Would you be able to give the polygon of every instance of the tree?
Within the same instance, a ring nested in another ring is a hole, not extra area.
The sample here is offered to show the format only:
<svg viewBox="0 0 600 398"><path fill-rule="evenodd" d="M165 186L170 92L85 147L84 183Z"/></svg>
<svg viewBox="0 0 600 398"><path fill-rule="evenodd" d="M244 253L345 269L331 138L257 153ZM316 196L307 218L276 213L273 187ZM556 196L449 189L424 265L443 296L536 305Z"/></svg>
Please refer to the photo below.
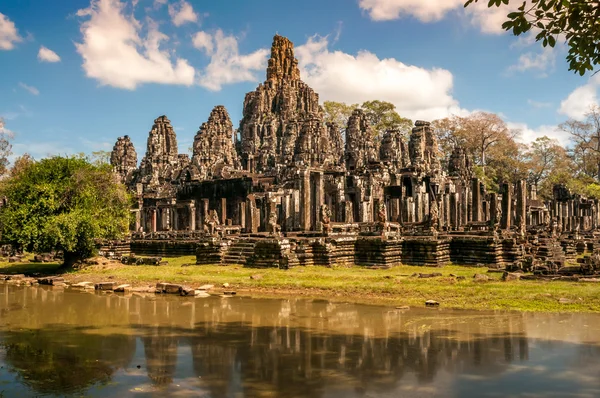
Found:
<svg viewBox="0 0 600 398"><path fill-rule="evenodd" d="M507 14L506 21L502 24L502 28L518 36L533 29L537 32L536 41L541 41L544 47L554 47L557 41L563 37L569 48L567 59L569 63L569 69L583 76L588 71L592 71L595 65L600 64L600 30L597 23L600 18L600 2L593 0L526 0L517 9L511 8ZM508 5L510 0L483 0L488 2L488 7ZM467 0L464 6L466 7L480 0ZM512 5L518 2L512 0Z"/></svg>
<svg viewBox="0 0 600 398"><path fill-rule="evenodd" d="M341 129L345 129L348 120L353 110L359 107L358 104L353 104L349 105L341 102L325 101L323 104L324 116L325 122L336 123Z"/></svg>
<svg viewBox="0 0 600 398"><path fill-rule="evenodd" d="M381 139L387 130L398 129L406 135L412 130L412 120L402 117L397 113L393 104L385 101L374 100L363 102L361 108L365 112L370 124L375 131L377 139Z"/></svg>
<svg viewBox="0 0 600 398"><path fill-rule="evenodd" d="M109 164L110 162L111 152L103 150L97 150L99 151L94 151L91 153L90 160L91 163L96 165Z"/></svg>
<svg viewBox="0 0 600 398"><path fill-rule="evenodd" d="M12 154L12 146L10 143L9 139L11 135L10 131L5 128L5 123L4 119L0 117L0 176L4 175L7 171L9 163L8 157Z"/></svg>
<svg viewBox="0 0 600 398"><path fill-rule="evenodd" d="M80 157L52 157L36 162L29 162L8 178L2 181L0 192L7 200L7 204L0 209L0 222L3 241L33 252L43 252L57 250L64 252L64 266L69 267L78 261L95 254L95 239L113 239L122 237L128 229L130 200L125 186L117 182L108 165L95 166Z"/></svg>
<svg viewBox="0 0 600 398"><path fill-rule="evenodd" d="M566 150L561 146L557 140L544 136L538 138L530 144L529 148L525 153L526 161L528 166L529 182L537 187L551 175L561 171L570 169L570 161Z"/></svg>
<svg viewBox="0 0 600 398"><path fill-rule="evenodd" d="M587 175L591 175L590 166L593 167L595 179L600 182L600 107L593 105L585 115L585 121L579 121L570 119L558 126L560 129L570 134L574 143L574 157L579 160L580 170Z"/></svg>

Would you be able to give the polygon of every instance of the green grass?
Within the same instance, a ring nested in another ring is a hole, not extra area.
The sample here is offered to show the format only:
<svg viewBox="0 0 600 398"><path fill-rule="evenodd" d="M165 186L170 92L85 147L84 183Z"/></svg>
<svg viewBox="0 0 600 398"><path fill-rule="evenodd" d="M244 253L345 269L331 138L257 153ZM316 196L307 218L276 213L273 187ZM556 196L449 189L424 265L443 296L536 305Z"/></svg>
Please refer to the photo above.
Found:
<svg viewBox="0 0 600 398"><path fill-rule="evenodd" d="M89 281L112 280L136 286L167 282L196 286L207 283L219 286L226 282L239 293L256 296L325 298L332 300L394 305L423 306L426 300L436 300L445 308L488 310L508 310L558 312L591 312L600 311L600 283L525 281L501 282L499 273L486 273L487 269L466 267L454 265L439 268L400 266L384 270L361 267L297 267L289 270L245 268L241 266L196 266L194 256L168 258L168 266L130 266L120 265L104 266L100 265L67 272L64 276L69 281ZM0 274L19 273L34 273L51 274L60 271L57 263L38 264L32 263L0 263ZM483 273L494 279L489 282L473 282L474 273ZM412 274L440 272L444 276L433 278L416 278ZM561 298L572 300L572 304L562 304L557 301ZM458 280L449 274L464 276L466 280ZM262 275L260 279L250 279L251 275ZM181 267L186 263L192 266Z"/></svg>

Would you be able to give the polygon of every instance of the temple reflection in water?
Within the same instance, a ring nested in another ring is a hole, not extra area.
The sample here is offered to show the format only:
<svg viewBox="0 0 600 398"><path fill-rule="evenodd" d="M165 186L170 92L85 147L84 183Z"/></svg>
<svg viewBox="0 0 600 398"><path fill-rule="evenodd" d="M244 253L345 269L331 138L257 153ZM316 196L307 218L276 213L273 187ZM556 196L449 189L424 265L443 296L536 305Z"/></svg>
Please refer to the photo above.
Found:
<svg viewBox="0 0 600 398"><path fill-rule="evenodd" d="M600 316L454 312L437 310L403 311L381 307L302 300L272 300L212 297L207 299L151 298L132 296L103 295L0 285L0 361L6 370L0 370L0 382L10 386L9 392L59 395L77 393L105 396L130 392L201 394L214 397L237 396L330 396L395 395L403 391L410 396L468 396L476 384L537 373L538 382L546 381L545 389L554 390L548 382L554 375L539 370L558 366L565 372L588 374L600 369L597 344ZM574 378L568 382L560 381L561 388L577 389L583 378ZM598 392L599 382L595 381L585 388Z"/></svg>

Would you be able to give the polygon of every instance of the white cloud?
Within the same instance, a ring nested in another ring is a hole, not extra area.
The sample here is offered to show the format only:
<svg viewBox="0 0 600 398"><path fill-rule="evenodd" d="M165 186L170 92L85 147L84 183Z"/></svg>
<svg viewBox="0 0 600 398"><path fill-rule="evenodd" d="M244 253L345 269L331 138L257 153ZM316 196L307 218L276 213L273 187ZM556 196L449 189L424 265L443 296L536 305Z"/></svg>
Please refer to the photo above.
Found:
<svg viewBox="0 0 600 398"><path fill-rule="evenodd" d="M536 76L544 78L548 76L548 74L554 70L558 53L562 49L562 45L555 48L549 47L545 47L539 52L527 52L520 55L516 64L512 65L508 68L508 72L516 71L521 72L530 71L537 72Z"/></svg>
<svg viewBox="0 0 600 398"><path fill-rule="evenodd" d="M170 52L160 48L161 42L167 41L169 37L158 31L158 25L148 18L146 24L147 34L144 38L139 35L144 26L131 15L126 15L124 9L125 5L119 0L91 0L90 8L78 10L77 16L90 18L81 24L80 28L83 38L83 43L76 43L77 50L84 60L83 67L87 76L96 79L102 84L127 89L135 89L139 84L150 83L192 85L194 81L195 71L187 60L173 56L174 61Z"/></svg>
<svg viewBox="0 0 600 398"><path fill-rule="evenodd" d="M448 12L457 8L463 4L463 0L359 0L359 7L367 12L372 20L378 21L393 20L409 15L414 17L423 22L432 22L442 19Z"/></svg>
<svg viewBox="0 0 600 398"><path fill-rule="evenodd" d="M578 87L570 93L568 97L561 102L558 112L571 118L582 121L592 105L598 105L598 97L597 95L600 84L600 75L593 75L585 85Z"/></svg>
<svg viewBox="0 0 600 398"><path fill-rule="evenodd" d="M193 37L193 46L197 49L204 51L208 54L212 54L214 49L212 35L208 33L203 31L198 31Z"/></svg>
<svg viewBox="0 0 600 398"><path fill-rule="evenodd" d="M169 4L168 8L168 12L171 18L174 25L178 27L186 23L193 22L197 22L198 16L194 11L190 3L189 3L184 0L182 0L175 4Z"/></svg>
<svg viewBox="0 0 600 398"><path fill-rule="evenodd" d="M0 13L0 50L10 50L14 48L15 44L23 40L19 35L16 27L14 23L4 14Z"/></svg>
<svg viewBox="0 0 600 398"><path fill-rule="evenodd" d="M44 46L41 46L38 53L38 59L43 62L52 62L50 63L58 62L61 60L60 56L53 51L49 49Z"/></svg>
<svg viewBox="0 0 600 398"><path fill-rule="evenodd" d="M362 10L366 11L371 19L375 21L383 21L399 19L408 16L413 17L424 23L439 21L451 12L461 13L469 18L472 24L478 27L483 33L492 34L499 34L503 32L501 25L506 20L506 16L514 6L487 7L487 1L483 0L477 3L472 4L465 9L464 4L465 0L359 0L359 6Z"/></svg>
<svg viewBox="0 0 600 398"><path fill-rule="evenodd" d="M37 88L33 87L21 82L19 82L19 86L25 90L36 96L39 95L39 91Z"/></svg>
<svg viewBox="0 0 600 398"><path fill-rule="evenodd" d="M537 109L545 108L549 108L553 105L551 104L553 103L549 102L535 101L535 100L528 99L527 102L530 106Z"/></svg>
<svg viewBox="0 0 600 398"><path fill-rule="evenodd" d="M12 138L14 137L14 133L10 130L6 128L5 121L3 117L0 117L0 134L3 135L8 136L6 137Z"/></svg>
<svg viewBox="0 0 600 398"><path fill-rule="evenodd" d="M543 125L536 128L530 128L527 124L523 123L507 122L507 126L511 129L517 130L521 133L516 138L517 141L527 144L532 142L541 137L546 136L550 138L558 140L561 145L565 146L569 145L570 137L568 133L561 130L556 125Z"/></svg>
<svg viewBox="0 0 600 398"><path fill-rule="evenodd" d="M219 29L213 34L202 32L196 33L193 38L193 43L196 48L202 51L210 57L210 63L200 75L198 82L200 85L212 91L219 91L224 84L228 84L247 81L258 81L255 71L261 70L265 69L269 52L267 49L260 49L246 55L239 55L238 42L236 37L231 35L227 36Z"/></svg>
<svg viewBox="0 0 600 398"><path fill-rule="evenodd" d="M405 64L393 58L379 59L375 54L363 50L354 55L328 49L328 37L313 36L303 45L297 47L296 54L299 60L302 78L320 94L321 100L329 100L350 103L359 103L369 100L381 100L393 103L401 116L416 119L431 120L448 116L452 114L466 114L467 112L459 107L458 101L452 96L453 76L448 70L439 68L427 69Z"/></svg>

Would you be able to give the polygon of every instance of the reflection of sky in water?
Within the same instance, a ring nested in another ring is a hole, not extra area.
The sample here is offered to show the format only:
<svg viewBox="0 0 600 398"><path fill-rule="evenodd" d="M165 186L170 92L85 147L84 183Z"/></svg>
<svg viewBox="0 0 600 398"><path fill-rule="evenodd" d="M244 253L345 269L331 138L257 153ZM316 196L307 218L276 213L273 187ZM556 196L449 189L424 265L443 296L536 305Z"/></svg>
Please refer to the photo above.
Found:
<svg viewBox="0 0 600 398"><path fill-rule="evenodd" d="M143 298L74 293L0 285L0 397L68 395L98 397L191 397L293 396L339 398L380 397L600 397L600 315L554 314L486 313L417 310L406 312L380 307L299 300L218 299Z"/></svg>

